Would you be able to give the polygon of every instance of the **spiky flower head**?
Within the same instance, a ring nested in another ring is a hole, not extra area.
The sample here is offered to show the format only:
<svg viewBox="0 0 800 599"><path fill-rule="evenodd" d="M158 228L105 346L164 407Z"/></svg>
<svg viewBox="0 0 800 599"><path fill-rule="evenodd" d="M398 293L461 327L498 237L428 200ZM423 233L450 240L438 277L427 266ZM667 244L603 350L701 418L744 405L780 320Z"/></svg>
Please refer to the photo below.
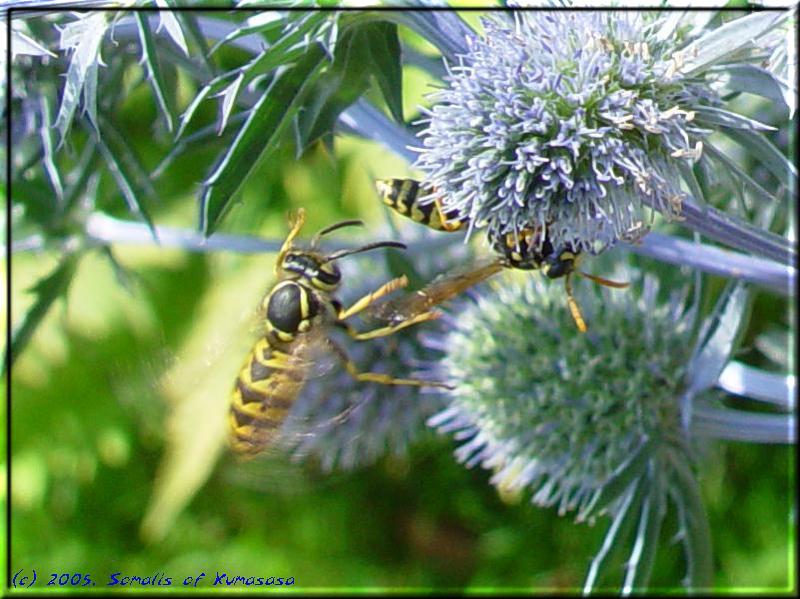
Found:
<svg viewBox="0 0 800 599"><path fill-rule="evenodd" d="M679 214L682 197L679 164L690 164L700 156L703 131L692 125L694 106L714 104L717 96L699 81L690 81L680 73L681 60L675 36L658 37L660 21L646 12L520 12L495 14L483 19L484 38L469 41L469 50L448 73L449 88L433 94L423 144L416 166L426 173L426 182L436 188L445 208L477 227L485 227L490 240L545 226L553 245L569 244L576 250L597 252L639 228L646 217L646 204L671 217Z"/></svg>
<svg viewBox="0 0 800 599"><path fill-rule="evenodd" d="M441 363L442 378L454 386L449 407L428 422L464 442L457 450L457 457L470 466L479 464L496 472L491 482L506 490L532 489L534 502L543 506L557 505L561 513L575 509L583 520L613 499L603 489L634 461L639 469L670 447L685 458L679 403L690 346L692 318L687 316L682 296L662 299L656 279L644 277L642 294L583 285L578 298L592 326L586 335L576 329L565 306L563 288L532 276L509 274L492 291L467 305L450 324L450 333L433 343L447 352Z"/></svg>

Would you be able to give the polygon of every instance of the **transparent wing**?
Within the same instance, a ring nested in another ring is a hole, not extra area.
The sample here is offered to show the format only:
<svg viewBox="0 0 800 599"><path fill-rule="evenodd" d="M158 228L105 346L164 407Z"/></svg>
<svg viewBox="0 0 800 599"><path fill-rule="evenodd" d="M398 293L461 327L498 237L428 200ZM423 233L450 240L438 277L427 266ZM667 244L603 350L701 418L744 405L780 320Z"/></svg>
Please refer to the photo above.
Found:
<svg viewBox="0 0 800 599"><path fill-rule="evenodd" d="M290 363L304 381L324 377L338 365L338 358L334 350L333 341L330 337L331 327L323 325L316 325L310 330L297 336L287 349Z"/></svg>
<svg viewBox="0 0 800 599"><path fill-rule="evenodd" d="M497 259L493 259L472 265L468 268L440 275L422 289L382 303L369 310L369 315L380 320L391 322L400 322L426 311L462 293L468 289L484 281L504 269L503 263Z"/></svg>

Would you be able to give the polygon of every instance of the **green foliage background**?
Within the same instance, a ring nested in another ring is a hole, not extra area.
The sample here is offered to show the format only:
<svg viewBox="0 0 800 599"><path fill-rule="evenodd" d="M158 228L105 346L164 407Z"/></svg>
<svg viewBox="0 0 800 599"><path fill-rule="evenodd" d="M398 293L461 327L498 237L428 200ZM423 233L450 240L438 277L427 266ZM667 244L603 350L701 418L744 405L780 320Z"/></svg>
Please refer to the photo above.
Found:
<svg viewBox="0 0 800 599"><path fill-rule="evenodd" d="M41 590L50 573L88 573L102 590L112 572L148 577L163 571L178 586L186 576L224 571L232 575L295 577L296 590L388 588L520 589L579 588L608 523L601 519L592 528L529 505L528 497L502 497L488 484L488 472L466 470L452 458L452 442L432 436L404 458L387 458L359 472L322 477L312 464L297 466L281 455L244 472L226 454L162 540L148 542L140 532L168 434L165 424L170 407L161 385L172 368L187 358L180 353L200 330L232 331L230 345L241 344L228 303L235 296L245 309L255 307L271 278L273 255L191 254L181 250L114 245L113 255L131 277L130 290L121 285L100 249L83 256L65 299L57 301L16 363L11 380L12 476L10 548L12 570L36 568ZM712 448L712 457L703 469L702 486L712 530L719 588L781 591L794 582L793 448L729 443ZM369 225L382 226L386 216L372 189L372 176L402 176L409 167L376 144L344 136L337 138L335 155L318 144L297 161L289 147L252 175L220 230L279 239L285 234L285 214L302 206L309 211L308 231L343 218L363 218ZM157 225L196 226L197 184L207 172L219 141L183 154L156 183L159 201L149 208ZM158 115L149 90L132 65L125 79L126 97L115 113L116 125L150 171L169 148L168 139L154 125ZM56 265L57 251L14 254L11 315L15 323L33 302L26 290ZM680 550L661 551L653 575L653 587L672 587L683 573ZM411 67L404 72L404 104L408 119L428 88L423 73ZM122 219L129 216L107 172L102 172L97 208ZM761 310L751 327L760 330L783 318L778 310ZM41 175L29 184L47 195L50 189ZM211 374L232 382L229 372L215 372L211 363ZM205 123L214 122L213 108L206 106ZM228 350L208 347L209 357ZM668 519L664 539L674 531Z"/></svg>

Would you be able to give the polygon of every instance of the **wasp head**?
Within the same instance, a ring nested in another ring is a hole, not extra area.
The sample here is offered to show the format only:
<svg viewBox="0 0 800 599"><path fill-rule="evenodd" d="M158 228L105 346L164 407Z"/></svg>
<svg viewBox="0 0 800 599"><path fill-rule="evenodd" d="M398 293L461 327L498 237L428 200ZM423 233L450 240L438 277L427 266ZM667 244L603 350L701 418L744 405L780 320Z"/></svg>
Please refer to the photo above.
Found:
<svg viewBox="0 0 800 599"><path fill-rule="evenodd" d="M314 235L309 248L297 248L293 246L293 242L304 222L305 216L305 211L301 210L292 224L292 228L280 251L276 265L276 274L282 274L287 278L304 279L317 289L329 292L337 289L341 281L341 273L338 267L334 262L342 257L382 247L392 247L405 249L405 245L401 243L392 241L385 241L375 242L351 249L344 249L328 254L321 252L317 249L322 236L340 228L350 226L363 225L363 221L355 220L349 220L338 222L323 229Z"/></svg>
<svg viewBox="0 0 800 599"><path fill-rule="evenodd" d="M341 279L341 274L337 265L330 261L329 257L314 250L293 249L288 251L284 257L281 268L289 278L302 278L308 281L312 286L325 291L332 291L339 287Z"/></svg>

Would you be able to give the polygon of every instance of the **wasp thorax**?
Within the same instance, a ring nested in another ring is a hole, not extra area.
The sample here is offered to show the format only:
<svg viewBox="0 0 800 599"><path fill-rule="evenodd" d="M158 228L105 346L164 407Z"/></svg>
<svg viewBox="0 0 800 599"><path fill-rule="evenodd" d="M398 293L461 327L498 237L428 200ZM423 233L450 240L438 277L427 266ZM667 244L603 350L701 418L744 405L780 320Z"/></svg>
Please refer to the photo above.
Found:
<svg viewBox="0 0 800 599"><path fill-rule="evenodd" d="M278 284L267 297L264 302L264 307L266 314L266 321L268 330L275 334L281 341L291 341L297 333L306 331L310 328L312 319L319 313L319 304L312 291L298 281L290 280Z"/></svg>
<svg viewBox="0 0 800 599"><path fill-rule="evenodd" d="M337 266L333 262L327 261L326 256L308 252L288 252L282 264L283 270L305 279L315 287L323 290L330 291L338 287L341 279L341 274Z"/></svg>

